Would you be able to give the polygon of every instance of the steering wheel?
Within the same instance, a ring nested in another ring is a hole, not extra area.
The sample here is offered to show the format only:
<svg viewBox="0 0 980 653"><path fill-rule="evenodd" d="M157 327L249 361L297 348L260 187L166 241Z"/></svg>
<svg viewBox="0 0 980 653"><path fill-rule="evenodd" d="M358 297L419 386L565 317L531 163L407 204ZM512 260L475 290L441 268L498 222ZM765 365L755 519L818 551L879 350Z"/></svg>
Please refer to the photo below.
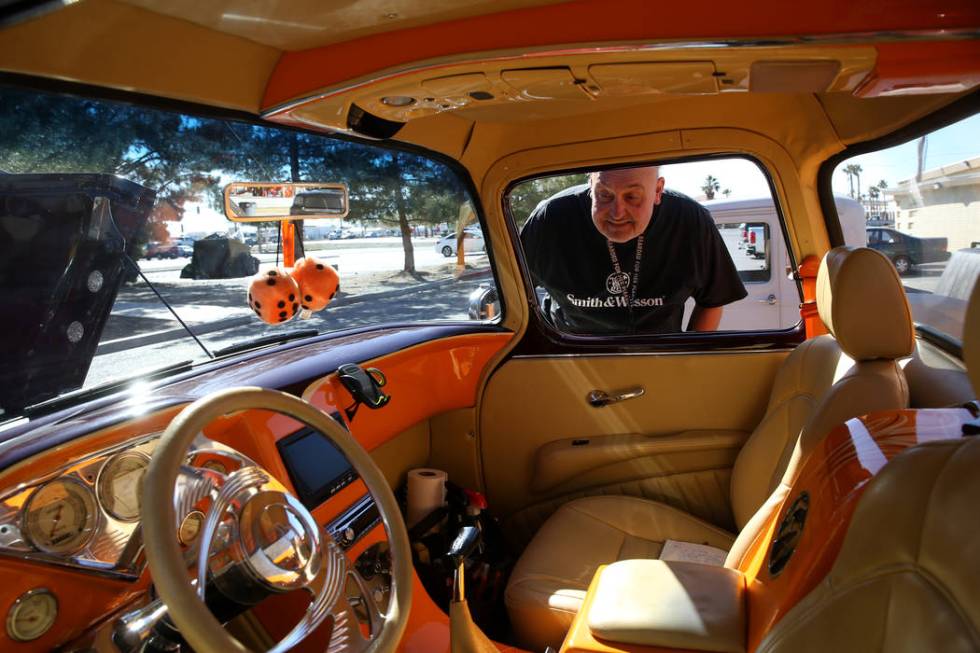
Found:
<svg viewBox="0 0 980 653"><path fill-rule="evenodd" d="M155 587L182 637L199 653L247 651L201 603L206 561L216 526L231 510L235 518L230 537L232 550L237 551L235 573L222 576L265 585L281 592L303 587L316 596L305 617L274 650L283 650L301 639L331 614L341 623L350 609L342 592L346 578L346 559L330 535L318 527L309 511L269 474L256 466L246 466L225 477L200 535L202 562L198 590L188 579L188 568L174 533L178 517L175 505L177 479L192 441L216 417L246 409L265 409L299 420L329 438L352 464L375 502L387 535L391 557L391 598L381 626L364 650L370 653L393 653L405 629L411 602L412 568L408 535L396 500L380 469L350 433L321 411L300 398L282 392L252 387L225 390L198 400L184 409L165 430L144 477L142 509L145 551ZM350 630L358 631L356 620Z"/></svg>

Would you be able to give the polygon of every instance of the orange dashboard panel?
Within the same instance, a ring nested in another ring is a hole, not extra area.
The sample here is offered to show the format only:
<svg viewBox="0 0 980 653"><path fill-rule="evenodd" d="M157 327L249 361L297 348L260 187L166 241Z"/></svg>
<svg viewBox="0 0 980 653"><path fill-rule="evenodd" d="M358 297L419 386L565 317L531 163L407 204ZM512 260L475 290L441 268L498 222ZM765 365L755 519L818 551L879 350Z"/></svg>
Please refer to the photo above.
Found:
<svg viewBox="0 0 980 653"><path fill-rule="evenodd" d="M460 336L422 344L366 363L364 367L376 367L385 375L386 383L382 390L393 398L381 410L370 410L362 405L356 414L356 438L369 451L422 420L451 410L475 406L477 389L487 363L511 340L511 333ZM308 387L303 398L327 413L338 413L346 419L345 409L353 405L353 398L333 374Z"/></svg>

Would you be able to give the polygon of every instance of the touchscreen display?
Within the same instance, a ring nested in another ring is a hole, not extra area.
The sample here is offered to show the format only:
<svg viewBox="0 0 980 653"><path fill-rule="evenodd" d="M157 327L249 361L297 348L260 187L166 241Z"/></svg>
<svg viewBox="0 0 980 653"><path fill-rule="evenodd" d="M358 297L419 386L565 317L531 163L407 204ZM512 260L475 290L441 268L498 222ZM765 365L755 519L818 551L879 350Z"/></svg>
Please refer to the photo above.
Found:
<svg viewBox="0 0 980 653"><path fill-rule="evenodd" d="M356 478L356 474L344 455L323 435L311 429L305 429L280 440L277 444L291 480L302 502L309 508L314 508Z"/></svg>

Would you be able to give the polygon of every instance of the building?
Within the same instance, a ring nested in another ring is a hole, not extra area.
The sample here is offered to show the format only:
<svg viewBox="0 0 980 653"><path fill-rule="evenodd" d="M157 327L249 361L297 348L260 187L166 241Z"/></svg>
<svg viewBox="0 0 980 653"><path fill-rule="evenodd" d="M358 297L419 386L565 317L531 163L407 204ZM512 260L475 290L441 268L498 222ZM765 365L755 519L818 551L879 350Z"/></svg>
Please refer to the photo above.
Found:
<svg viewBox="0 0 980 653"><path fill-rule="evenodd" d="M949 251L980 245L980 156L924 172L918 181L914 178L901 181L893 188L885 191L886 197L896 204L895 229L920 237L947 237Z"/></svg>

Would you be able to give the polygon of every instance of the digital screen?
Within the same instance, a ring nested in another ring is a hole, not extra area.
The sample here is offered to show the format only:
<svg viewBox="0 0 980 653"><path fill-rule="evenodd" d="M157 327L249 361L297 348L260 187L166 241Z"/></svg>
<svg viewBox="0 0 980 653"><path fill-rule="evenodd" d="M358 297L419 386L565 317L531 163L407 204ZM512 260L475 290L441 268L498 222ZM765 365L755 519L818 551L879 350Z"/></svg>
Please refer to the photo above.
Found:
<svg viewBox="0 0 980 653"><path fill-rule="evenodd" d="M277 444L291 480L301 501L311 510L356 478L356 474L346 458L325 436L311 429L305 429L280 440Z"/></svg>

